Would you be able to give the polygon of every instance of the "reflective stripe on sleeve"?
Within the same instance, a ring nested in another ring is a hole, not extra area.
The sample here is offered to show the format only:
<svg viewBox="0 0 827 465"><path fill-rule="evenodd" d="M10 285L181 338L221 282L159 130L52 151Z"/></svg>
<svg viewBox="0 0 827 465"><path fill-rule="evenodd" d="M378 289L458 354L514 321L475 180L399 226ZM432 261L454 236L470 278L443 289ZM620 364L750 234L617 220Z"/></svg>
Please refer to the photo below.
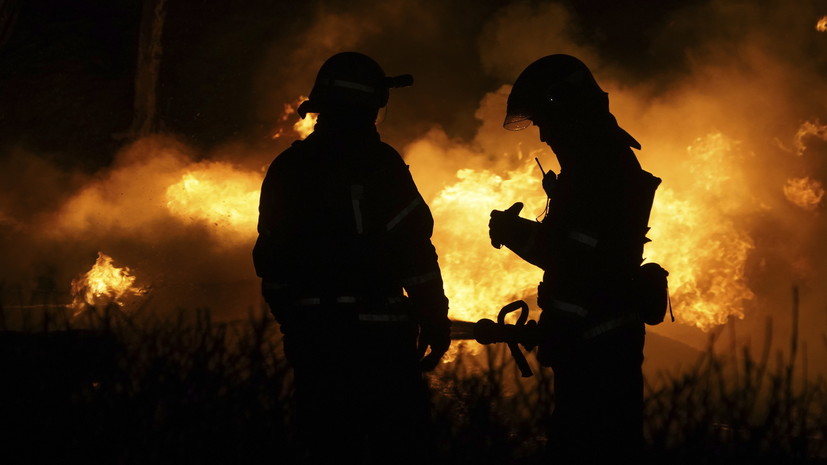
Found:
<svg viewBox="0 0 827 465"><path fill-rule="evenodd" d="M396 305L404 302L407 298L403 296L392 296L387 298L386 302L391 306L383 309L386 311L393 311L394 307L400 311L397 313L358 313L357 320L364 322L381 322L385 323L404 322L412 321L411 316L406 312L407 307ZM294 305L307 307L314 306L318 306L324 303L333 304L355 304L359 302L359 298L352 296L340 296L330 298L312 297L308 297L296 300Z"/></svg>
<svg viewBox="0 0 827 465"><path fill-rule="evenodd" d="M589 313L586 309L580 306L567 302L557 300L553 300L551 303L552 307L565 312L574 314L580 317L584 317Z"/></svg>
<svg viewBox="0 0 827 465"><path fill-rule="evenodd" d="M290 285L280 282L270 281L265 279L262 283L262 288L266 290L277 291L285 288Z"/></svg>
<svg viewBox="0 0 827 465"><path fill-rule="evenodd" d="M569 238L593 248L598 244L598 239L594 237L577 230L570 230L569 234Z"/></svg>
<svg viewBox="0 0 827 465"><path fill-rule="evenodd" d="M321 305L323 299L319 297L312 297L310 298L305 298L297 300L296 303L301 306L306 306ZM333 299L332 298L332 302L338 304L352 304L357 302L356 297L350 296L340 296Z"/></svg>
<svg viewBox="0 0 827 465"><path fill-rule="evenodd" d="M356 228L358 234L363 234L363 219L361 209L361 201L364 197L364 185L355 184L351 186L351 197Z"/></svg>
<svg viewBox="0 0 827 465"><path fill-rule="evenodd" d="M388 222L386 226L386 230L389 231L395 227L398 224L412 211L423 201L421 197L417 197L407 206L402 210L392 219Z"/></svg>
<svg viewBox="0 0 827 465"><path fill-rule="evenodd" d="M387 302L391 305L399 304L404 302L408 300L408 298L404 296L397 296L393 297L388 297Z"/></svg>
<svg viewBox="0 0 827 465"><path fill-rule="evenodd" d="M372 322L405 322L410 321L410 316L406 314L359 314L358 317L359 321Z"/></svg>
<svg viewBox="0 0 827 465"><path fill-rule="evenodd" d="M628 315L622 316L605 322L601 324L594 326L582 334L583 339L590 339L609 332L615 329L640 321L640 320L636 314L630 314Z"/></svg>
<svg viewBox="0 0 827 465"><path fill-rule="evenodd" d="M523 242L514 244L512 249L516 252L525 256L532 255L532 252L536 245L536 241L539 229L540 228L532 228L529 235L525 239Z"/></svg>
<svg viewBox="0 0 827 465"><path fill-rule="evenodd" d="M403 286L407 287L419 285L427 282L435 280L440 278L440 273L435 271L416 276L401 279Z"/></svg>

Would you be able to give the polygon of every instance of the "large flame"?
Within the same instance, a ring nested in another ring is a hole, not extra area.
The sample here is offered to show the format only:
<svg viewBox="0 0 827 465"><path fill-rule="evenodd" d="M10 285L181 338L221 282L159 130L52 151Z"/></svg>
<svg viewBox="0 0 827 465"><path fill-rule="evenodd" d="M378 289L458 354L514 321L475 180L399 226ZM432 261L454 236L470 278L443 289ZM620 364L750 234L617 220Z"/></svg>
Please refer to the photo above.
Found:
<svg viewBox="0 0 827 465"><path fill-rule="evenodd" d="M533 163L500 176L488 170L461 169L457 174L458 182L443 189L430 204L435 222L434 244L440 252L440 264L444 280L445 291L450 300L452 318L469 321L496 316L497 310L511 301L522 298L535 290L542 276L542 270L523 261L506 249L496 250L491 246L487 226L491 209L503 210L519 200L527 205L523 215L539 214L544 205L544 197L538 195L538 174Z"/></svg>
<svg viewBox="0 0 827 465"><path fill-rule="evenodd" d="M652 243L646 245L646 261L659 262L669 270L670 291L677 321L706 330L724 323L732 316L743 318L744 304L755 296L746 283L745 269L747 258L755 243L739 220L744 202L750 200L742 170L738 169L738 143L717 132L696 140L695 144L687 148L688 182L682 189L673 188L667 179L657 193L650 223Z"/></svg>
<svg viewBox="0 0 827 465"><path fill-rule="evenodd" d="M754 297L745 279L745 265L753 244L752 239L738 223L739 202L747 194L736 192L743 181L734 166L738 144L720 134L711 134L687 149L690 181L679 190L670 186L668 181L658 190L650 224L652 228L649 236L653 241L646 246L646 261L659 262L670 271L670 291L677 321L706 330L723 323L731 316L743 317L744 303ZM503 209L520 200L528 206L521 216L533 218L542 212L545 200L533 160L527 156L521 168L499 175L491 171L463 169L457 172L458 181L440 191L430 203L435 220L434 242L439 252L446 293L451 301L451 318L474 321L478 318L495 316L498 309L512 300L532 297L543 271L524 262L509 251L492 249L487 233L487 223L491 209Z"/></svg>
<svg viewBox="0 0 827 465"><path fill-rule="evenodd" d="M259 173L240 171L226 163L214 162L199 165L186 172L177 183L169 186L166 190L167 207L170 212L181 219L194 222L200 222L214 226L220 231L226 231L228 237L244 240L249 239L255 232L258 213L257 209L261 179Z"/></svg>
<svg viewBox="0 0 827 465"><path fill-rule="evenodd" d="M113 258L99 251L97 260L90 270L81 276L73 280L71 284L73 299L72 307L79 311L88 306L93 306L114 304L120 307L124 304L123 300L129 296L142 295L148 292L146 288L135 284L136 278L128 267L117 267L113 265Z"/></svg>

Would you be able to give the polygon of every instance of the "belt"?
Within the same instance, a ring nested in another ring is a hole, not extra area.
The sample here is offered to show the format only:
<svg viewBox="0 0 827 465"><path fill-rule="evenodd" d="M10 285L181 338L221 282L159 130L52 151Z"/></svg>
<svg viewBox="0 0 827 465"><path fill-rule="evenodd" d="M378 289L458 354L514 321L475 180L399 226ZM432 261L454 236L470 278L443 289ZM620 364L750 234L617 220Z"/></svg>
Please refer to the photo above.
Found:
<svg viewBox="0 0 827 465"><path fill-rule="evenodd" d="M360 299L354 296L336 296L334 297L308 297L297 299L294 304L301 307L309 307L318 306L324 304L347 305L351 305L359 303L372 304L377 304L384 309L390 309L396 306L407 302L407 298L403 296L397 296L374 299ZM404 322L413 321L408 312L401 311L384 313L367 311L362 310L357 315L357 320L367 322ZM400 310L406 310L407 306L399 306Z"/></svg>
<svg viewBox="0 0 827 465"><path fill-rule="evenodd" d="M619 328L641 323L639 315L635 313L630 313L618 317L607 320L590 328L582 333L582 339L592 339Z"/></svg>

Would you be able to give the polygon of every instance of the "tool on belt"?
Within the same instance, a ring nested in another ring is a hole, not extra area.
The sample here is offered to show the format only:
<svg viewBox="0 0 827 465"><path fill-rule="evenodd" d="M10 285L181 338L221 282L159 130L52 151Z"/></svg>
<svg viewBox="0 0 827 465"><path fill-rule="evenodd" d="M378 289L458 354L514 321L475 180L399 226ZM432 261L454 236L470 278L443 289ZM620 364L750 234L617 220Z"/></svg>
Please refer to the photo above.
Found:
<svg viewBox="0 0 827 465"><path fill-rule="evenodd" d="M451 338L455 340L474 340L481 344L506 343L523 377L531 377L533 373L519 345L530 351L535 348L539 340L539 334L537 323L533 320L528 320L528 306L524 300L517 300L503 307L498 314L497 322L485 318L475 322L452 320ZM506 324L505 319L508 314L519 309L521 310L515 324Z"/></svg>

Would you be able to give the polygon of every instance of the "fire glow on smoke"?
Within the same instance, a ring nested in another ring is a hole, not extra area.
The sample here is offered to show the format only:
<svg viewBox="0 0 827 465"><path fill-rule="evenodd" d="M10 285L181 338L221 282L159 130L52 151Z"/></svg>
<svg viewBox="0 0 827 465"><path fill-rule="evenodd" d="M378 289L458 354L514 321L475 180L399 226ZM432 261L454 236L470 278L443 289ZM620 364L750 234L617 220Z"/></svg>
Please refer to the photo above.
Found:
<svg viewBox="0 0 827 465"><path fill-rule="evenodd" d="M750 155L743 153L738 142L716 132L697 139L682 156L691 182L678 188L666 178L657 193L650 223L649 243L645 249L645 260L660 263L670 271L670 292L677 322L707 330L726 322L729 317L744 317L744 304L754 297L744 276L747 259L754 246L752 238L739 223L740 204L753 202L739 166ZM508 251L491 248L487 230L488 215L492 209L503 209L518 201L526 205L521 215L532 220L541 216L546 200L539 185L540 176L532 153L524 154L516 149L513 155L520 160L513 169L479 168L461 168L427 201L435 219L434 243L438 251L452 318L471 321L495 315L498 309L515 299L526 299L533 295L543 271L524 262ZM168 214L182 223L203 223L225 240L233 238L239 245L254 242L258 200L262 173L247 171L219 161L173 165L176 176L164 175L168 185L159 187ZM105 300L117 303L147 291L134 285L135 279L128 267L113 267L111 258L101 253L97 262L84 278L72 282L75 304L98 304ZM806 178L788 180L783 189L788 201L804 209L812 210L820 206L824 193L821 183ZM427 152L428 157L440 159L440 147L423 143L414 145L409 151ZM308 134L305 120L298 120L293 129L302 138ZM418 179L420 189L428 190L429 177Z"/></svg>
<svg viewBox="0 0 827 465"><path fill-rule="evenodd" d="M262 179L255 173L242 172L225 163L210 163L185 172L181 177L180 181L168 187L165 192L167 201L166 206L170 213L179 218L189 221L199 221L209 223L223 230L238 231L254 231L257 220L257 207L259 196L258 187Z"/></svg>

